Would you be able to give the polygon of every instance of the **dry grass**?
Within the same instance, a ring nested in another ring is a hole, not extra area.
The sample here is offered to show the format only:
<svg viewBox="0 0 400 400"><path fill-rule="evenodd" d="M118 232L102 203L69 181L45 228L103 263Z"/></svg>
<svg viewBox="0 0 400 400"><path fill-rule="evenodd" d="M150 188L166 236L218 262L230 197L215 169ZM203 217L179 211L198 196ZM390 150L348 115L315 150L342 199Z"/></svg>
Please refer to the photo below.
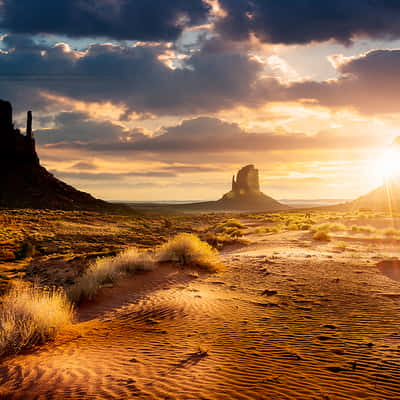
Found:
<svg viewBox="0 0 400 400"><path fill-rule="evenodd" d="M73 307L62 289L56 289L42 288L37 286L24 283L16 283L5 296L1 299L0 314L0 355L14 354L23 349L28 348L54 338L59 331L66 326L72 323L74 314Z"/></svg>
<svg viewBox="0 0 400 400"><path fill-rule="evenodd" d="M153 258L149 253L133 248L124 251L114 257L107 257L99 258L94 262L90 266L83 276L69 289L69 298L77 304L84 299L91 299L104 284L115 282L123 273L134 273L140 271L148 271L155 268L155 263Z"/></svg>
<svg viewBox="0 0 400 400"><path fill-rule="evenodd" d="M337 241L333 244L334 246L334 248L338 250L345 251L347 248L348 247L346 242L341 241Z"/></svg>
<svg viewBox="0 0 400 400"><path fill-rule="evenodd" d="M334 232L343 231L347 230L347 228L344 224L338 223L325 223L311 227L311 231L315 233L318 232L326 232L326 233L330 232Z"/></svg>
<svg viewBox="0 0 400 400"><path fill-rule="evenodd" d="M113 263L116 265L115 268L120 271L130 273L134 273L140 271L150 271L154 269L155 265L154 258L151 253L139 250L135 248L131 248L121 253L117 256L113 258Z"/></svg>
<svg viewBox="0 0 400 400"><path fill-rule="evenodd" d="M231 218L219 223L215 226L215 232L218 233L224 233L230 230L240 230L245 228L245 226L239 221L237 219Z"/></svg>
<svg viewBox="0 0 400 400"><path fill-rule="evenodd" d="M327 242L331 240L331 238L328 232L320 230L320 231L315 232L313 236L313 239L319 241L325 241Z"/></svg>
<svg viewBox="0 0 400 400"><path fill-rule="evenodd" d="M200 234L200 238L205 241L213 247L220 250L226 246L230 245L241 244L246 244L249 242L245 239L243 239L247 227L242 224L241 222L236 219L230 218L232 219L226 219L218 223L211 226L207 227L207 229Z"/></svg>
<svg viewBox="0 0 400 400"><path fill-rule="evenodd" d="M371 234L369 233L373 233L377 231L377 229L371 226L366 226L352 225L351 227L351 231L353 232Z"/></svg>
<svg viewBox="0 0 400 400"><path fill-rule="evenodd" d="M178 235L159 248L157 254L157 260L160 262L171 262L183 266L190 266L199 268L211 272L217 272L223 269L223 265L218 256L218 252L207 243L202 241L196 236L192 234L183 233Z"/></svg>

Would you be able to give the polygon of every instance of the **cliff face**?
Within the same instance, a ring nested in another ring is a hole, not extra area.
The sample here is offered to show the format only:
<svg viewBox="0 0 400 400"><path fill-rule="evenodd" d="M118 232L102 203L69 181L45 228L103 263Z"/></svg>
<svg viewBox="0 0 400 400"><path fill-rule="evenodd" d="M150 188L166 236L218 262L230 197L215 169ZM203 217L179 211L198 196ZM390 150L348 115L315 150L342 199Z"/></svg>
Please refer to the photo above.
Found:
<svg viewBox="0 0 400 400"><path fill-rule="evenodd" d="M233 177L232 186L232 193L238 195L248 193L256 192L260 192L259 173L258 169L255 169L254 165L249 165L240 169L235 180L235 176Z"/></svg>
<svg viewBox="0 0 400 400"><path fill-rule="evenodd" d="M100 211L107 210L118 210L122 208L94 198L90 194L79 191L56 178L41 166L35 147L35 142L32 132L32 112L28 112L27 120L26 135L21 134L20 130L15 128L13 122L12 107L9 102L0 100L0 207L7 208L41 208L75 210L96 210Z"/></svg>
<svg viewBox="0 0 400 400"><path fill-rule="evenodd" d="M27 123L26 136L22 135L19 129L15 129L12 119L12 107L10 103L0 99L0 163L2 166L2 173L8 169L17 168L23 165L32 165L39 164L39 160L35 150L35 142L32 136L32 113L28 111L28 119Z"/></svg>

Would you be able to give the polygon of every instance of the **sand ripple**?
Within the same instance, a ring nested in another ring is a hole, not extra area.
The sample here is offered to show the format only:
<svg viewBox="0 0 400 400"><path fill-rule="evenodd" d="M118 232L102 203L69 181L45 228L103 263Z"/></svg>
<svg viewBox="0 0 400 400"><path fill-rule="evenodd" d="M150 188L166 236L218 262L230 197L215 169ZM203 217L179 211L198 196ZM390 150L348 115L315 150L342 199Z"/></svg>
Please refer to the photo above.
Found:
<svg viewBox="0 0 400 400"><path fill-rule="evenodd" d="M225 255L230 269L220 276L196 278L192 275L167 268L131 280L116 288L105 289L96 301L85 305L81 311L80 322L52 343L28 353L4 361L0 366L0 398L9 399L210 399L397 399L400 392L400 314L400 285L383 276L372 266L353 261L290 260L285 257L268 264L262 254Z"/></svg>

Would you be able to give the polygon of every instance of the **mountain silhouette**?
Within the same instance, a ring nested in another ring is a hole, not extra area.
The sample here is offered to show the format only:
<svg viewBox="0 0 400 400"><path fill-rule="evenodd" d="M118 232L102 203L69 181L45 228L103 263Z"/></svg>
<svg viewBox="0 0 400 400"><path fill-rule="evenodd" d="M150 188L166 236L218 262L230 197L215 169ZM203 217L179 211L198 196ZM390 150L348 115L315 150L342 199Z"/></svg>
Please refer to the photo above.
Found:
<svg viewBox="0 0 400 400"><path fill-rule="evenodd" d="M89 194L78 190L56 178L41 165L36 151L32 128L32 112L28 110L27 117L26 136L14 127L12 105L8 101L0 100L0 207L5 208L61 209L66 210L118 211L130 211L129 207L111 204L95 198Z"/></svg>

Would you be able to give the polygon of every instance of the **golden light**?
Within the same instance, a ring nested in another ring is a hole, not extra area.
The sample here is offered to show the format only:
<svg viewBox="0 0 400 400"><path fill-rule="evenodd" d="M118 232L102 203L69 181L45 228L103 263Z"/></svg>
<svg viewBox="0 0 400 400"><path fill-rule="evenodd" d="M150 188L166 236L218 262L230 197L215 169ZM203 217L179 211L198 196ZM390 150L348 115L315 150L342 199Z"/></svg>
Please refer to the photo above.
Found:
<svg viewBox="0 0 400 400"><path fill-rule="evenodd" d="M380 176L385 179L391 179L400 178L400 148L391 148L384 153L381 159L377 161L377 166Z"/></svg>

